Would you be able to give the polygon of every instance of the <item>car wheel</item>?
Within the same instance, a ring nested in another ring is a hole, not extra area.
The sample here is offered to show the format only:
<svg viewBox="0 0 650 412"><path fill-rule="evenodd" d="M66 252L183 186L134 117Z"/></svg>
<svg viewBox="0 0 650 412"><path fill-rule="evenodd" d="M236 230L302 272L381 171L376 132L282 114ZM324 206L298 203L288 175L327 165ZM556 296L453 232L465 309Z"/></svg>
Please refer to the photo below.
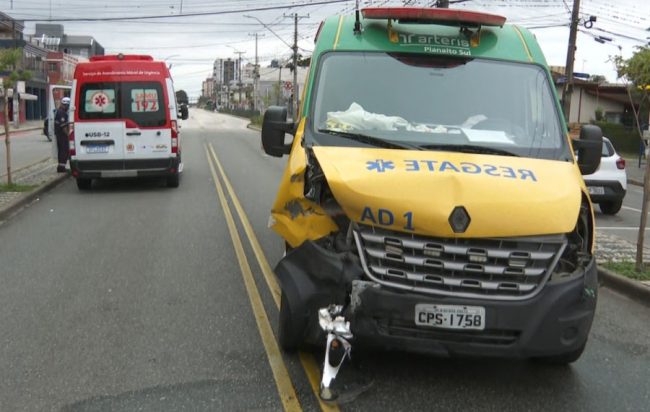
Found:
<svg viewBox="0 0 650 412"><path fill-rule="evenodd" d="M567 365L576 361L580 358L586 346L586 342L576 350L557 355L551 356L534 358L536 362L552 365L559 365L557 366Z"/></svg>
<svg viewBox="0 0 650 412"><path fill-rule="evenodd" d="M619 200L611 201L607 202L603 202L599 204L599 207L602 213L610 215L614 215L614 214L618 213L622 206L623 200L621 199Z"/></svg>
<svg viewBox="0 0 650 412"><path fill-rule="evenodd" d="M168 177L167 178L167 186L171 188L175 188L179 187L180 175L179 173L176 173Z"/></svg>
<svg viewBox="0 0 650 412"><path fill-rule="evenodd" d="M302 343L305 331L305 322L297 317L295 311L292 310L290 302L285 292L281 291L281 298L279 316L279 328L278 335L280 347L286 352L292 353L296 351Z"/></svg>
<svg viewBox="0 0 650 412"><path fill-rule="evenodd" d="M76 181L79 190L84 191L90 190L92 186L92 179L84 178L77 178Z"/></svg>

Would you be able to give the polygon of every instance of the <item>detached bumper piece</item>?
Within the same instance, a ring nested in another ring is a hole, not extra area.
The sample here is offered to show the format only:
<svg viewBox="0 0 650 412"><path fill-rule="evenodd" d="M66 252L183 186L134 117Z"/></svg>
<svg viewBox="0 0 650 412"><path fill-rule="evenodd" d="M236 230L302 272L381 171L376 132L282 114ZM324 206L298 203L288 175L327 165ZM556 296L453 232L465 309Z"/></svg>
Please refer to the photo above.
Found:
<svg viewBox="0 0 650 412"><path fill-rule="evenodd" d="M327 338L325 356L322 378L320 388L320 396L323 400L330 401L336 399L336 394L332 391L330 386L332 382L336 377L345 359L350 357L351 345L349 341L353 336L350 330L350 324L341 314L343 311L343 306L337 305L330 305L330 307L319 309L319 322L320 326L327 334Z"/></svg>

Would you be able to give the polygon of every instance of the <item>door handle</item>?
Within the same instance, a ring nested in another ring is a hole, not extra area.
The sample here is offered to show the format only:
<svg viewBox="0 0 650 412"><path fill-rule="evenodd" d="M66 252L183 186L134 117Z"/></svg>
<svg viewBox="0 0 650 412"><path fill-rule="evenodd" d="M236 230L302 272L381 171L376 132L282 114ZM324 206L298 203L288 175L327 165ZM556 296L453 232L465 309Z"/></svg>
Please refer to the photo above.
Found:
<svg viewBox="0 0 650 412"><path fill-rule="evenodd" d="M140 136L141 134L141 132L139 131L134 131L130 132L127 132L126 135L129 136Z"/></svg>

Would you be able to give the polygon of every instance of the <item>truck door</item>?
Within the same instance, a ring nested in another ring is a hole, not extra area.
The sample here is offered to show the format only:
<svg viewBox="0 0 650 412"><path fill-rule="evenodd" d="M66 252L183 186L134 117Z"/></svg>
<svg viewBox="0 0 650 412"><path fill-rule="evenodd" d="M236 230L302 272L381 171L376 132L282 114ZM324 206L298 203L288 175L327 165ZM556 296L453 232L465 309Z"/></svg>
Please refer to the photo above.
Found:
<svg viewBox="0 0 650 412"><path fill-rule="evenodd" d="M122 160L124 156L124 133L125 125L119 114L119 83L111 82L81 84L80 95L77 99L75 110L78 114L78 120L75 124L75 139L76 159L85 161L98 160Z"/></svg>
<svg viewBox="0 0 650 412"><path fill-rule="evenodd" d="M146 159L155 158L168 158L171 153L171 129L167 113L162 85L160 82L153 81L149 82L130 82L122 84L123 102L123 115L125 119L125 159L134 158Z"/></svg>

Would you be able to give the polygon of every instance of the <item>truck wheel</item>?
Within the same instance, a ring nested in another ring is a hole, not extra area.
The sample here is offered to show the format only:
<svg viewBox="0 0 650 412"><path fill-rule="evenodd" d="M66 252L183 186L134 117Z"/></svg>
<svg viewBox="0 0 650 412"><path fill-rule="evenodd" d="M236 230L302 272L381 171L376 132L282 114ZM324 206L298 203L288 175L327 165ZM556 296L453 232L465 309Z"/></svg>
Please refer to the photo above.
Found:
<svg viewBox="0 0 650 412"><path fill-rule="evenodd" d="M577 349L573 351L562 354L551 356L545 357L535 358L535 360L541 363L552 365L559 365L557 366L567 365L576 361L580 358L585 348L586 342Z"/></svg>
<svg viewBox="0 0 650 412"><path fill-rule="evenodd" d="M178 173L176 173L168 177L167 178L167 186L171 188L175 188L179 187L179 182L180 174Z"/></svg>
<svg viewBox="0 0 650 412"><path fill-rule="evenodd" d="M279 315L279 343L282 349L286 352L292 353L299 349L300 345L302 344L305 328L304 320L299 319L296 317L296 313L292 312L289 300L285 292L282 290Z"/></svg>
<svg viewBox="0 0 650 412"><path fill-rule="evenodd" d="M604 202L599 204L599 207L602 213L610 215L613 215L617 213L621 209L623 200L621 198L620 200L616 200L608 202Z"/></svg>
<svg viewBox="0 0 650 412"><path fill-rule="evenodd" d="M92 179L84 178L77 178L76 181L79 190L84 191L90 190L92 186Z"/></svg>

